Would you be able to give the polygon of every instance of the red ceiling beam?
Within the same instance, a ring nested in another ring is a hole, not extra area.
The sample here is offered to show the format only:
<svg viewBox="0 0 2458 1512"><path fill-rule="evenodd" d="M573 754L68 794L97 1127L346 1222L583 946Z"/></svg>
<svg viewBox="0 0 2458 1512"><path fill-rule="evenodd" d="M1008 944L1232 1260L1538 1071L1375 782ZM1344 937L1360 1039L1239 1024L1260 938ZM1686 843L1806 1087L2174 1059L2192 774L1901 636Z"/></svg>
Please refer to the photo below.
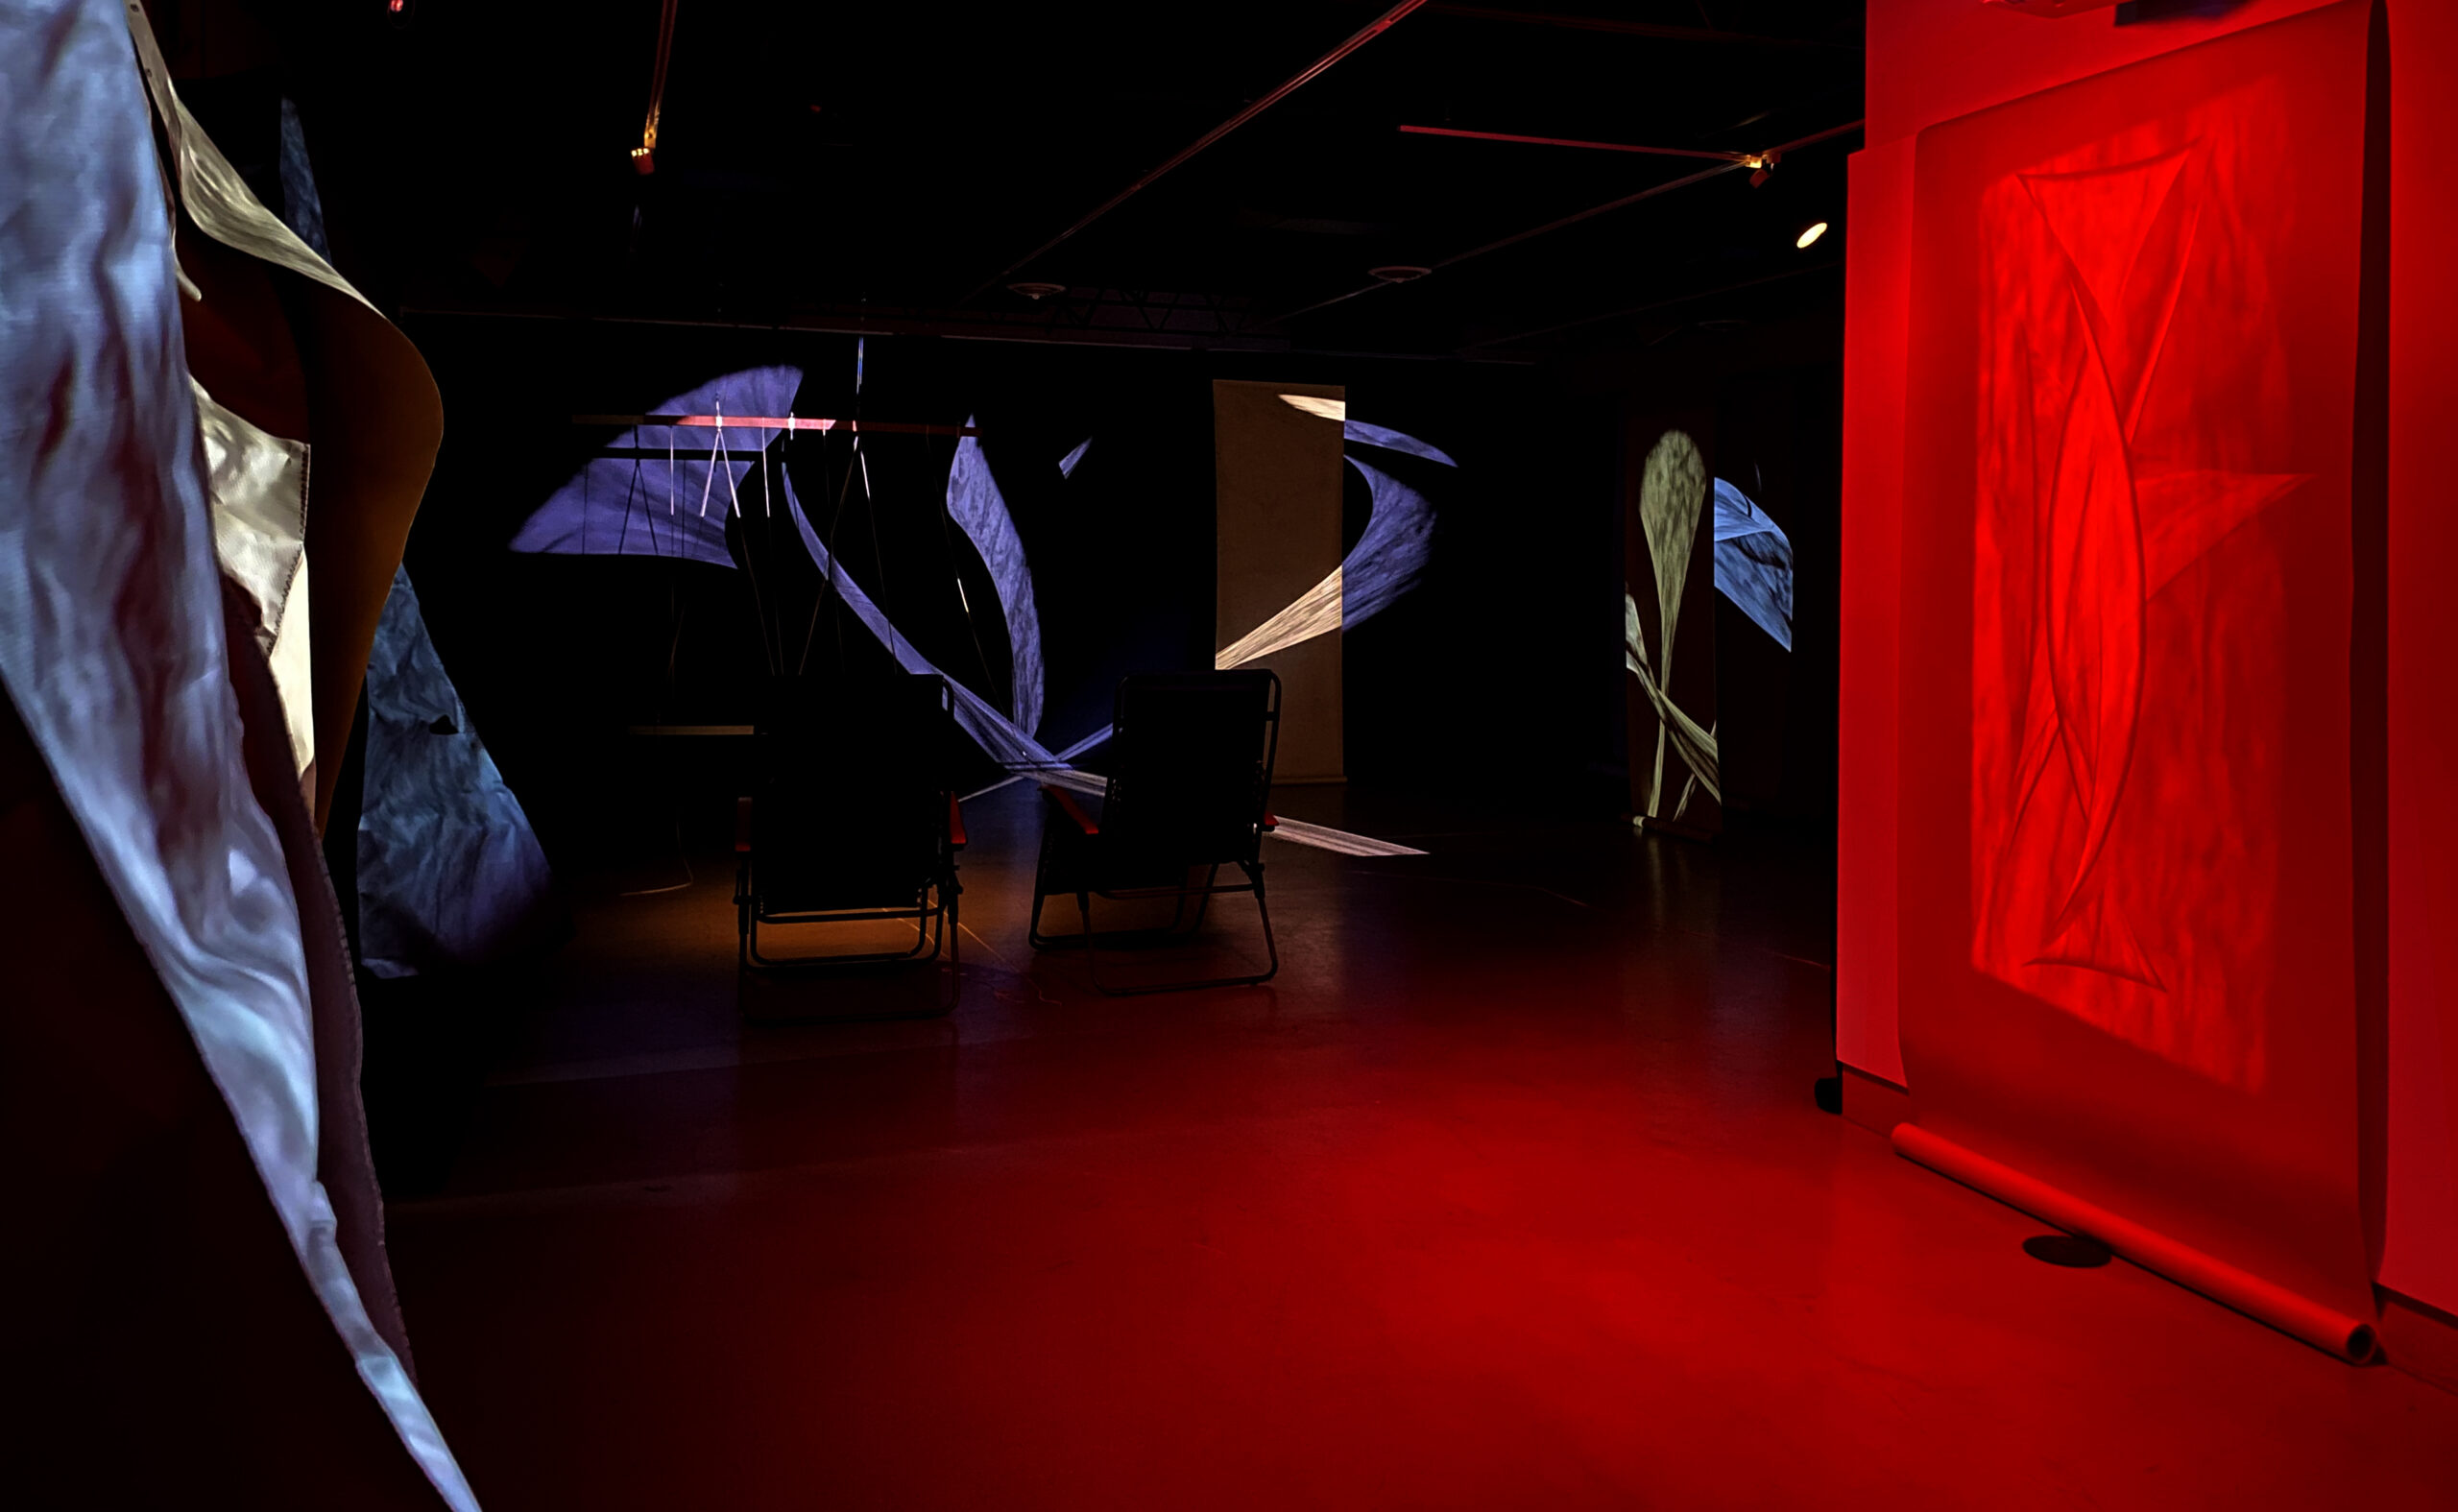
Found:
<svg viewBox="0 0 2458 1512"><path fill-rule="evenodd" d="M1497 132L1403 124L1396 129L1402 133L1459 138L1517 144L1537 145L1715 160L1728 163L1757 165L1757 156L1727 152L1666 148L1545 136Z"/></svg>
<svg viewBox="0 0 2458 1512"><path fill-rule="evenodd" d="M1699 171L1458 252L1432 264L1429 273L1436 273L1458 264L1677 189L1760 162L1771 162L1795 150L1859 130L1865 123L1857 119L1757 153L1743 155ZM1273 317L1274 322L1287 321L1395 285L1379 279L1372 283Z"/></svg>

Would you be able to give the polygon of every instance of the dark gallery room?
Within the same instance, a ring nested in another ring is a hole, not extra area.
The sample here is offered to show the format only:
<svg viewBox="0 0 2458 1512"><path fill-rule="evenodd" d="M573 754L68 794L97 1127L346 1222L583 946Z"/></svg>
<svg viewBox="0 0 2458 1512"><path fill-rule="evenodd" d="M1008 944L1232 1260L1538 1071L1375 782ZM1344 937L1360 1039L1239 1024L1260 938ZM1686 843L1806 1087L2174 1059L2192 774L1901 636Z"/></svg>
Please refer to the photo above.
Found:
<svg viewBox="0 0 2458 1512"><path fill-rule="evenodd" d="M2458 1508L2458 623L2436 609L2458 510L2438 447L2458 392L2458 0L1323 0L1005 8L734 0L0 0L0 1136L15 1154L0 1212L0 1500L29 1509L1647 1508Z"/></svg>

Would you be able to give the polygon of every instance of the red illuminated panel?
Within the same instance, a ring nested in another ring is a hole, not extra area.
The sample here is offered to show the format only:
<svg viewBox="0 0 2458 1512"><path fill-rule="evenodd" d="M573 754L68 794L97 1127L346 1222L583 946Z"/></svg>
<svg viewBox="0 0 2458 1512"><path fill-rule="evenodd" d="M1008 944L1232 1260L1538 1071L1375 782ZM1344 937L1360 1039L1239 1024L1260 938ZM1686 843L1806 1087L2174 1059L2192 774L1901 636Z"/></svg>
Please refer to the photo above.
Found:
<svg viewBox="0 0 2458 1512"><path fill-rule="evenodd" d="M2361 756L2382 717L2364 685L2381 494L2357 488L2370 8L2325 7L1930 128L1916 146L1900 556L1896 953L1903 1062L1921 1127L2352 1316L2370 1315L2363 1189L2364 1049L2382 1011L2370 983L2378 910L2359 884L2358 858L2378 847Z"/></svg>
<svg viewBox="0 0 2458 1512"><path fill-rule="evenodd" d="M2289 806L2278 755L2293 705L2279 587L2288 544L2266 514L2305 481L2285 443L2294 435L2270 258L2239 191L2244 179L2287 151L2277 87L2263 82L2082 145L1999 178L1980 194L1980 290L1971 815L1975 965L1991 975L2204 1075L2251 1088L2262 1082L2280 879L2276 818Z"/></svg>

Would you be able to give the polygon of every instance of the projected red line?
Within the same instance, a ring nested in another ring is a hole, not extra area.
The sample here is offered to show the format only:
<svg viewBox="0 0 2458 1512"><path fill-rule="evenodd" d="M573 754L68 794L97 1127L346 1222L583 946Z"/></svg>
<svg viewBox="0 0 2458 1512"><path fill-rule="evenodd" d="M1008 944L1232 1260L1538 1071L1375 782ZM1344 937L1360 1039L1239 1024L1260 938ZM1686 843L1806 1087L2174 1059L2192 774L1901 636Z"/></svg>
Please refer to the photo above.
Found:
<svg viewBox="0 0 2458 1512"><path fill-rule="evenodd" d="M1401 124L1397 131L1406 133L1532 145L1537 145L1712 160L1730 163L1757 163L1760 155L1712 151L1677 149L1597 141Z"/></svg>
<svg viewBox="0 0 2458 1512"><path fill-rule="evenodd" d="M970 436L981 435L978 427L802 417L726 417L711 415L573 415L570 422L576 425L635 426L647 424L695 428L770 429L827 432L840 429L855 434L872 433Z"/></svg>

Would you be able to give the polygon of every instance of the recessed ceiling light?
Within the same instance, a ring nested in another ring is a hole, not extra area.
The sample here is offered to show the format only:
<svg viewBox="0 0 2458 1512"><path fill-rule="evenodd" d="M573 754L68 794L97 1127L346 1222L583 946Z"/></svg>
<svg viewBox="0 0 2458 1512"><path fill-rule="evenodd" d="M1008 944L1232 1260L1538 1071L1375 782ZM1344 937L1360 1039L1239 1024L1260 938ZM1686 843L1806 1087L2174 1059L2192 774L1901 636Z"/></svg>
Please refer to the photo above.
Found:
<svg viewBox="0 0 2458 1512"><path fill-rule="evenodd" d="M1828 229L1828 222L1819 221L1805 228L1798 235L1795 246L1799 249L1807 249L1819 240Z"/></svg>
<svg viewBox="0 0 2458 1512"><path fill-rule="evenodd" d="M1050 296L1066 293L1066 286L1060 283L1042 281L1023 281L1009 284L1008 290L1031 300L1038 301Z"/></svg>
<svg viewBox="0 0 2458 1512"><path fill-rule="evenodd" d="M1369 276L1387 283L1396 283L1410 281L1425 276L1431 273L1432 268L1416 265L1385 265L1368 270Z"/></svg>

